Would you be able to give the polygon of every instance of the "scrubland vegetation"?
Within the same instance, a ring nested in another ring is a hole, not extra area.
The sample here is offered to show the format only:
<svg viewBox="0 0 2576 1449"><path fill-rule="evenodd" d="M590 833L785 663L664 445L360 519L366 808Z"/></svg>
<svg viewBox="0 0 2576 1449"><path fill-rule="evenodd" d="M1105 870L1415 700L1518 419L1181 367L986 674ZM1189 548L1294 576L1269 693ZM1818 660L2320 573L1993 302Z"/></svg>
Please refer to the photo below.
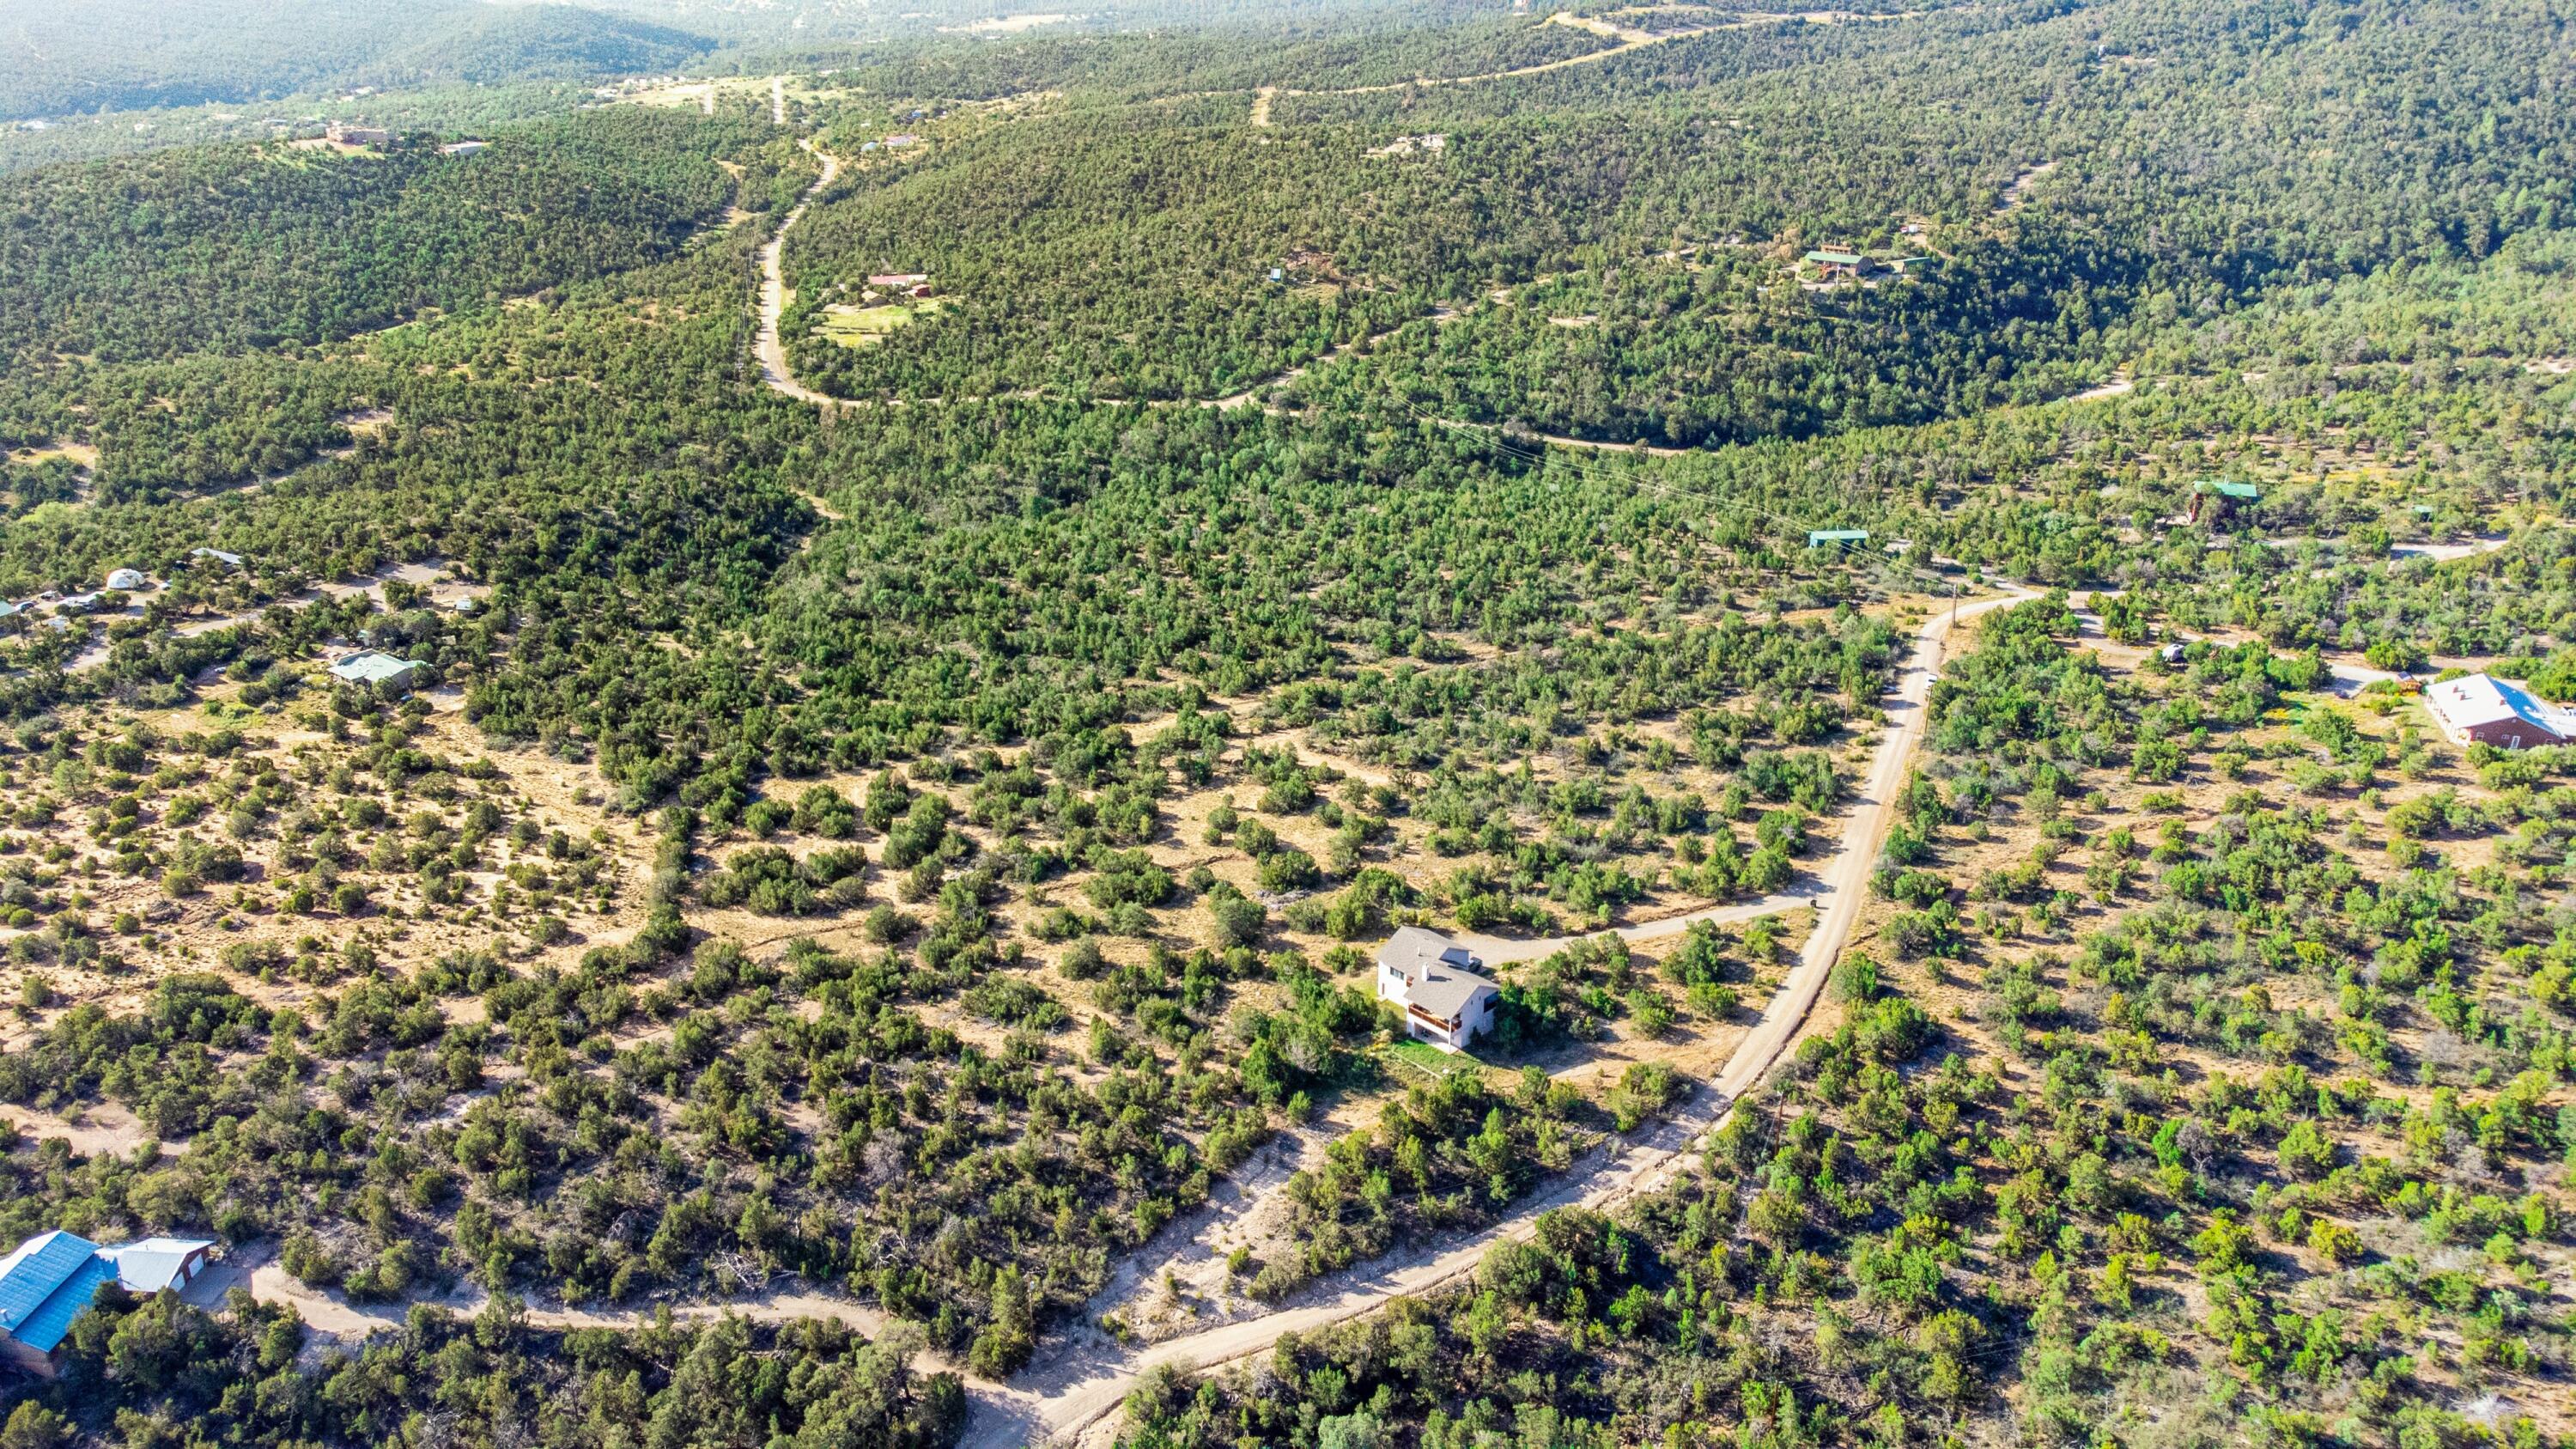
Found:
<svg viewBox="0 0 2576 1449"><path fill-rule="evenodd" d="M1692 1145L1653 1189L1549 1212L1460 1280L1200 1375L1144 1374L1107 1435L1130 1445L2277 1443L2535 1449L2570 1437L2570 753L2462 747L2386 672L2484 669L2572 699L2570 142L2555 8L2104 4L1800 20L1601 13L1672 38L1634 46L1534 15L1270 38L1211 32L957 41L840 55L794 76L792 113L617 104L491 129L485 151L185 146L0 176L0 593L33 606L0 619L0 1234L201 1235L246 1273L234 1299L103 1301L71 1335L59 1382L9 1384L6 1444L957 1443L992 1382L1260 1317L1489 1230L1660 1134ZM1498 1026L1464 1058L1406 1046L1369 955L1400 924L1472 935L1497 962ZM1872 860L1862 918L1796 1048L1741 1102L1711 1089L1824 917L1779 904L1850 847ZM1918 631L2008 582L2032 597L1957 627L1880 841L1855 809ZM762 385L761 250L822 172L804 138L847 164L781 242L786 359L821 408ZM828 335L879 273L928 273L938 298L856 348ZM324 665L362 644L421 666L409 689L343 684ZM1826 243L1909 262L1841 283L1800 260ZM1725 906L1727 919L1625 939L1610 930ZM2258 494L2186 521L2199 482ZM125 567L148 582L57 612Z"/></svg>

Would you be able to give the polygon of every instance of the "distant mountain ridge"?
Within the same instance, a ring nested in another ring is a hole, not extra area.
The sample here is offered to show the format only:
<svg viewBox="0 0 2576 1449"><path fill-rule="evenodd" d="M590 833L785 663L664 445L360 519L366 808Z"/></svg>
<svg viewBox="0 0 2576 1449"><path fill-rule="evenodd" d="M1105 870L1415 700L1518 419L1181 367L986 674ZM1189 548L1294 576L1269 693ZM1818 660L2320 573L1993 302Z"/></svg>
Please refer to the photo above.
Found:
<svg viewBox="0 0 2576 1449"><path fill-rule="evenodd" d="M177 7L150 0L0 0L0 120L110 109L258 101L317 89L630 73L674 68L712 49L715 42L691 32L567 4L491 5L475 0L203 0Z"/></svg>
<svg viewBox="0 0 2576 1449"><path fill-rule="evenodd" d="M556 3L501 6L475 4L450 18L430 35L385 57L366 80L379 85L409 85L447 81L493 82L502 80L648 72L672 69L710 50L715 42L689 32L625 16Z"/></svg>

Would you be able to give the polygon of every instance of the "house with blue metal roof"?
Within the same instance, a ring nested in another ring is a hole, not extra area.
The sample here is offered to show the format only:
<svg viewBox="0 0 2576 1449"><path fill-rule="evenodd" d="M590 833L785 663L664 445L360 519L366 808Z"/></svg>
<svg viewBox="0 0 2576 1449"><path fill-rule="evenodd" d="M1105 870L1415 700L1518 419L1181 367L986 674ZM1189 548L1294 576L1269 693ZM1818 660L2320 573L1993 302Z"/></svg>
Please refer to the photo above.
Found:
<svg viewBox="0 0 2576 1449"><path fill-rule="evenodd" d="M74 1319L92 1304L100 1289L112 1280L141 1295L184 1287L205 1266L212 1242L159 1237L109 1248L72 1233L58 1230L32 1237L0 1260L0 1359L35 1376L49 1378L56 1372L56 1354Z"/></svg>

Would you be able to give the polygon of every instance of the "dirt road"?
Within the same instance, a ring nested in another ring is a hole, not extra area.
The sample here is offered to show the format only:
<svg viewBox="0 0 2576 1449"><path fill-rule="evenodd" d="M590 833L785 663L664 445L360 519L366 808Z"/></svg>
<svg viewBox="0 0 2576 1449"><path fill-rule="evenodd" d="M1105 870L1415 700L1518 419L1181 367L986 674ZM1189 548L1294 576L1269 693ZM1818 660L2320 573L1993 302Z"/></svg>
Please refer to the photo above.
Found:
<svg viewBox="0 0 2576 1449"><path fill-rule="evenodd" d="M2051 160L2028 167L2020 172L2005 188L1994 214L2002 215L2017 209L2026 203L2034 188L2058 169L2059 162Z"/></svg>
<svg viewBox="0 0 2576 1449"><path fill-rule="evenodd" d="M1553 23L1584 31L1606 39L1633 43L1650 42L1658 38L1657 33L1637 27L1623 27L1601 18L1575 15L1569 12L1558 11L1549 14L1544 23Z"/></svg>
<svg viewBox="0 0 2576 1449"><path fill-rule="evenodd" d="M1634 455L1640 454L1658 457L1679 457L1704 451L1700 449L1630 442L1582 439L1566 435L1540 433L1535 435L1543 442L1551 446Z"/></svg>
<svg viewBox="0 0 2576 1449"><path fill-rule="evenodd" d="M2103 400L2128 394L2135 389L2136 384L2128 366L2121 365L2110 380L2075 394L2071 397L2070 401L2081 402Z"/></svg>
<svg viewBox="0 0 2576 1449"><path fill-rule="evenodd" d="M1539 960L1580 941L1611 933L1630 943L1659 941L1685 934L1691 926L1703 922L1718 925L1734 924L1816 903L1828 893L1823 881L1811 879L1755 901L1717 905L1672 916L1578 935L1547 938L1515 939L1463 932L1456 938L1489 965Z"/></svg>
<svg viewBox="0 0 2576 1449"><path fill-rule="evenodd" d="M1720 23L1666 32L1654 32L1553 12L1542 24L1559 24L1620 42L1592 52L1496 71L1446 77L1424 77L1377 85L1317 90L1265 86L1255 89L1250 121L1253 127L1271 127L1272 103L1277 96L1352 96L1395 93L1415 89L1473 84L1499 79L1533 76L1596 63L1654 46L1724 31L1793 23L1831 25L1919 18L1929 12L1915 11L1874 14L1835 10L1747 13Z"/></svg>
<svg viewBox="0 0 2576 1449"><path fill-rule="evenodd" d="M790 211L761 253L762 281L757 354L765 384L798 401L829 409L837 400L797 382L791 373L779 329L788 296L781 263L785 234L806 214L815 197L837 180L842 166L838 158L807 139L798 144L822 161L823 171L796 206Z"/></svg>
<svg viewBox="0 0 2576 1449"><path fill-rule="evenodd" d="M1822 913L1785 982L1714 1082L1694 1093L1677 1114L1634 1140L1611 1142L1521 1204L1505 1220L1463 1239L1411 1248L1325 1279L1272 1312L1138 1349L1120 1344L1086 1323L1055 1339L1036 1362L1007 1386L966 1376L972 1406L965 1442L974 1449L999 1449L1078 1436L1116 1411L1140 1374L1165 1363L1202 1369L1264 1351L1286 1333L1310 1331L1373 1311L1395 1297L1430 1292L1470 1272L1498 1242L1529 1237L1542 1213L1570 1205L1605 1207L1668 1183L1728 1119L1734 1103L1780 1060L1818 998L1858 918L1868 875L1888 825L1888 807L1923 736L1923 707L1955 615L1943 610L1925 623L1886 708L1888 720L1835 854L1808 895L1720 908L1633 927L1634 939L1686 930L1688 923L1814 903ZM243 1252L202 1279L202 1301L213 1303L232 1286L245 1286L261 1300L288 1303L317 1331L357 1339L401 1324L401 1309L367 1307L297 1282L263 1252ZM834 1296L781 1289L734 1302L678 1306L681 1318L708 1318L729 1312L764 1321L830 1317L874 1336L896 1326L878 1310ZM528 1309L527 1321L542 1328L632 1327L650 1318L646 1310ZM1277 1181L1210 1215L1210 1227L1244 1215L1285 1184ZM1961 605L1956 620L2036 596L2016 588L2011 595ZM480 1311L483 1295L468 1287L438 1302L459 1314ZM1544 951L1562 942L1528 942L1506 947ZM952 1368L925 1355L925 1369Z"/></svg>
<svg viewBox="0 0 2576 1449"><path fill-rule="evenodd" d="M1889 719L1834 858L1820 874L1820 919L1787 979L1716 1081L1642 1142L1611 1145L1482 1233L1442 1246L1401 1252L1325 1281L1276 1312L1132 1351L1088 1331L1060 1343L1007 1388L975 1394L965 1444L971 1449L995 1449L1072 1438L1115 1411L1140 1374L1165 1364L1205 1368L1264 1351L1286 1333L1310 1331L1375 1310L1394 1297L1428 1292L1470 1272L1495 1244L1532 1235L1540 1214L1567 1205L1605 1206L1663 1185L1686 1164L1707 1134L1723 1126L1736 1100L1779 1060L1817 1000L1858 918L1866 882L1888 824L1888 809L1922 737L1924 704L1954 616L1945 610L1926 622L1886 709ZM1962 605L1955 616L1961 621L2037 595L2017 588L2012 594Z"/></svg>
<svg viewBox="0 0 2576 1449"><path fill-rule="evenodd" d="M2459 542L2418 544L2404 543L2392 545L2389 551L2392 559L2405 560L2420 558L2440 562L2447 562L2497 551L2511 541L2510 535L2490 535Z"/></svg>
<svg viewBox="0 0 2576 1449"><path fill-rule="evenodd" d="M441 1297L382 1304L356 1304L338 1292L307 1286L277 1263L273 1244L255 1243L238 1247L192 1282L183 1297L202 1308L218 1306L233 1288L247 1288L259 1302L288 1304L313 1331L348 1344L403 1327L413 1303L424 1303L467 1318L481 1312L490 1299L480 1289L466 1284ZM899 1322L877 1309L836 1296L781 1285L735 1301L670 1305L673 1318L680 1321L710 1321L728 1315L768 1323L818 1319L836 1320L873 1339L900 1328ZM654 1321L654 1308L597 1310L529 1305L520 1314L529 1327L548 1330L603 1328L631 1330ZM957 1372L974 1392L1005 1392L998 1387L973 1377L938 1355L923 1353L917 1361L924 1372Z"/></svg>

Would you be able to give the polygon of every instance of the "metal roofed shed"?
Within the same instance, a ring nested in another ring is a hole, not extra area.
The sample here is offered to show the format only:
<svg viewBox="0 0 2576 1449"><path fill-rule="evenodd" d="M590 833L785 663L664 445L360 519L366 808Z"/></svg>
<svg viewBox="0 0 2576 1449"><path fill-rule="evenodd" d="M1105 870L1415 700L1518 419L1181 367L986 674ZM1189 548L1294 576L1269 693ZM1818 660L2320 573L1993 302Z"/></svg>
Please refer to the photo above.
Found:
<svg viewBox="0 0 2576 1449"><path fill-rule="evenodd" d="M1808 546L1812 549L1829 545L1839 547L1865 544L1871 536L1867 530L1850 529L1833 530L1810 530Z"/></svg>
<svg viewBox="0 0 2576 1449"><path fill-rule="evenodd" d="M115 1265L119 1282L129 1291L144 1295L187 1286L205 1266L214 1241L155 1236L119 1246L100 1248L99 1253Z"/></svg>
<svg viewBox="0 0 2576 1449"><path fill-rule="evenodd" d="M409 689L428 671L424 662L403 660L380 651L365 650L344 657L329 666L329 673L340 681L370 687L385 685L399 689Z"/></svg>

